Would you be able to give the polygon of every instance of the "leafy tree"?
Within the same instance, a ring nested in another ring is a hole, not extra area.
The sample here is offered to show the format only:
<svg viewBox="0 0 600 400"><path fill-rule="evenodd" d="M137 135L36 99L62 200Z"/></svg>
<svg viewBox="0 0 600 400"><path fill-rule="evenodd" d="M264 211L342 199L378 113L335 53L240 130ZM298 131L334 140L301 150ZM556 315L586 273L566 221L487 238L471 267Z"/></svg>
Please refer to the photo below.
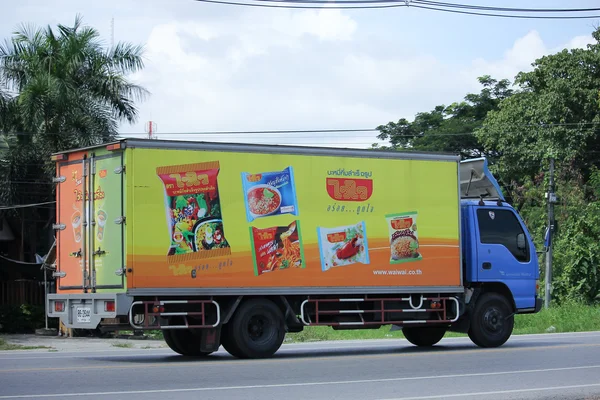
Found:
<svg viewBox="0 0 600 400"><path fill-rule="evenodd" d="M498 109L490 112L477 134L486 151L495 153L496 161L493 171L508 185L536 239L540 244L545 228L545 205L544 194L547 189L547 165L550 158L555 158L557 167L556 184L560 202L556 207L556 219L559 227L554 240L554 285L553 298L558 301L574 300L590 302L600 301L600 190L600 175L597 170L600 165L600 110L598 106L598 89L600 85L600 28L592 33L596 42L583 49L564 50L535 60L532 71L519 73L514 81L518 86L516 93L501 102Z"/></svg>
<svg viewBox="0 0 600 400"><path fill-rule="evenodd" d="M433 111L418 113L415 117L414 121L410 122L405 118L377 127L380 132L379 139L391 141L389 148L406 150L435 151L458 153L465 157L481 156L485 153L483 147L472 133L475 129L480 127L488 112L497 108L500 101L512 95L512 91L508 80L497 81L486 75L478 78L483 88L479 94L468 94L462 102L455 102L448 106L440 105L435 107Z"/></svg>
<svg viewBox="0 0 600 400"><path fill-rule="evenodd" d="M486 150L494 150L502 159L502 163L497 165L497 171L504 176L517 180L534 176L551 156L566 163L573 162L573 167L584 173L584 178L588 178L592 167L600 164L600 144L599 140L600 112L598 105L598 88L600 88L600 29L592 33L597 43L588 45L586 49L565 50L536 60L533 71L518 74L515 81L520 89L517 93L501 102L499 109L490 112L477 135Z"/></svg>
<svg viewBox="0 0 600 400"><path fill-rule="evenodd" d="M38 203L51 200L53 196L51 179L54 174L54 166L50 161L50 154L70 148L86 146L113 140L117 135L119 122L134 123L139 113L134 103L149 94L145 89L129 81L126 76L143 68L143 48L127 43L119 43L110 48L103 47L97 30L83 25L81 17L76 16L73 26L58 25L56 30L51 27L37 28L24 25L0 47L0 135L3 135L5 151L0 156L0 204ZM17 214L13 213L29 231L24 233L34 237L38 226L30 221L51 221L53 214L52 210L38 208ZM29 222L23 224L23 218L27 218Z"/></svg>

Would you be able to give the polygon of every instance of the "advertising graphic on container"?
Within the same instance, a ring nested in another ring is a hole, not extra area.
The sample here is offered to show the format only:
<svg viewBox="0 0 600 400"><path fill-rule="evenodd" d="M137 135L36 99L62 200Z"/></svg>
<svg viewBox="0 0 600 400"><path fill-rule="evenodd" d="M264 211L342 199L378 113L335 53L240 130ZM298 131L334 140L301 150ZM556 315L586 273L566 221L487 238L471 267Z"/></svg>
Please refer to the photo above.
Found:
<svg viewBox="0 0 600 400"><path fill-rule="evenodd" d="M219 161L212 161L203 163L158 167L156 171L163 183L165 195L165 208L171 240L167 252L170 260L177 261L199 259L232 254L229 245L225 237L218 186Z"/></svg>
<svg viewBox="0 0 600 400"><path fill-rule="evenodd" d="M331 155L277 154L225 151L200 151L136 148L129 178L134 180L133 196L147 202L145 206L131 209L135 241L128 241L128 265L133 265L133 287L278 287L404 286L452 286L460 284L458 164L450 161L339 157Z"/></svg>
<svg viewBox="0 0 600 400"><path fill-rule="evenodd" d="M407 213L399 213L386 215L390 237L390 251L391 255L390 260L391 264L404 263L402 262L421 260L422 256L419 252L419 245L416 222L417 212L409 212Z"/></svg>
<svg viewBox="0 0 600 400"><path fill-rule="evenodd" d="M322 270L326 271L333 267L349 265L356 263L369 264L369 257L365 222L361 221L359 224L332 228L326 228L318 227L318 236Z"/></svg>
<svg viewBox="0 0 600 400"><path fill-rule="evenodd" d="M251 229L251 235L255 275L260 275L267 272L289 268L305 268L304 253L301 238L299 221L294 221L289 226L273 227L261 229L253 227Z"/></svg>
<svg viewBox="0 0 600 400"><path fill-rule="evenodd" d="M272 215L287 214L298 215L298 209L293 171L292 167L288 167L281 171L258 173L252 173L242 172L242 178L246 207L247 221L251 222L255 219Z"/></svg>

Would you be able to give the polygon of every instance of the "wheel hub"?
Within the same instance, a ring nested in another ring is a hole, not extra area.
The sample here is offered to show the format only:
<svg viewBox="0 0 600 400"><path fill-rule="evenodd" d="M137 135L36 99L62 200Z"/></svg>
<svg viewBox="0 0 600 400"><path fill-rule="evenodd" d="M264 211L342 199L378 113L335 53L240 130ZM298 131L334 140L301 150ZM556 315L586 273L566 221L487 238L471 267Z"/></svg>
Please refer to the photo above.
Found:
<svg viewBox="0 0 600 400"><path fill-rule="evenodd" d="M501 311L496 308L490 308L485 312L484 317L484 326L488 331L496 333L502 330L503 324L503 320Z"/></svg>
<svg viewBox="0 0 600 400"><path fill-rule="evenodd" d="M265 319L260 316L256 315L251 317L248 323L248 332L251 338L255 340L262 338L268 328Z"/></svg>

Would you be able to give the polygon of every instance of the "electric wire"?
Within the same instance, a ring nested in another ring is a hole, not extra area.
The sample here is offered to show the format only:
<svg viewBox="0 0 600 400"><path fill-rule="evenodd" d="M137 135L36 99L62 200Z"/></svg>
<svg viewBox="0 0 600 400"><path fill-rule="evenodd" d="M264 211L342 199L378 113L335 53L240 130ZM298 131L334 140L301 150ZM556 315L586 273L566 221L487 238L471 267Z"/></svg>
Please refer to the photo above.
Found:
<svg viewBox="0 0 600 400"><path fill-rule="evenodd" d="M49 201L47 202L35 203L25 204L6 206L0 206L0 210L20 209L23 208L36 207L50 204L54 204L57 202L55 201Z"/></svg>
<svg viewBox="0 0 600 400"><path fill-rule="evenodd" d="M417 0L409 2L402 0L342 0L334 2L319 0L254 0L255 3L238 1L216 0L193 0L199 2L227 5L290 9L363 9L396 8L402 7L407 8L413 8L445 12L468 15L525 19L591 19L600 18L600 15L578 15L574 16L564 15L563 16L499 14L486 12L473 12L474 10L483 11L489 10L502 11L511 11L512 9L508 8L467 5L452 3L422 2ZM514 9L523 12L539 12L543 13L554 12L581 12L600 11L600 9ZM337 6L331 4L346 4L348 5ZM391 3L382 5L381 3ZM464 11L468 9L473 11Z"/></svg>

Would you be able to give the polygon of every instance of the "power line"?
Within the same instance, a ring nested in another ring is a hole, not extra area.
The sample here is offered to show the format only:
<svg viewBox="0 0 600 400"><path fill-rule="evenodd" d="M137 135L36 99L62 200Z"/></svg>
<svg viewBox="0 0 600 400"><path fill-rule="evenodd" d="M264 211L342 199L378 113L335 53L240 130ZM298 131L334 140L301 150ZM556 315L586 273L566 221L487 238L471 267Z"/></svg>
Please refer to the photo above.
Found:
<svg viewBox="0 0 600 400"><path fill-rule="evenodd" d="M263 135L290 134L323 133L382 132L375 128L361 128L357 129L331 129L289 130L266 130L244 131L207 131L165 132L161 135L180 135L184 136L191 135L255 135L259 134ZM541 123L521 124L511 124L511 127L526 127L543 128L545 129L559 127L573 127L569 129L584 128L593 128L600 125L600 122L575 122L573 123L551 123L545 124ZM36 135L39 133L17 132L7 134L7 135L20 136L31 136ZM118 135L118 137L127 138L123 135L148 135L137 131ZM468 135L475 134L475 132L460 132L462 133L442 134L435 135ZM44 133L44 135L68 135L72 133L63 133L54 132L50 133ZM517 132L503 131L500 133L515 133ZM324 136L312 136L316 138L321 138ZM361 136L364 137L372 137L370 136ZM389 123L397 123L393 121Z"/></svg>
<svg viewBox="0 0 600 400"><path fill-rule="evenodd" d="M251 7L281 8L288 9L368 9L410 7L414 8L468 15L474 15L496 17L530 19L583 19L600 18L600 15L555 16L539 15L517 15L464 11L466 9L483 11L489 9L485 7L464 5L449 3L445 3L433 5L433 2L422 2L408 3L403 0L345 0L337 1L333 4L348 4L343 6L332 6L331 2L323 0L254 0L256 3L236 1L214 0L193 0L198 2ZM600 9L593 9L588 9L519 9L525 12L568 12L591 11L600 11ZM501 11L508 11L512 9L496 7L490 9ZM391 3L382 5L381 3ZM310 4L308 5L298 5L300 4ZM318 4L322 6L315 6Z"/></svg>
<svg viewBox="0 0 600 400"><path fill-rule="evenodd" d="M5 206L0 206L0 210L19 209L23 208L36 207L56 203L56 201L51 201L47 202L38 203L26 204L19 205Z"/></svg>
<svg viewBox="0 0 600 400"><path fill-rule="evenodd" d="M494 11L503 11L526 12L585 12L600 11L600 8L577 8L557 9L553 9L545 8L547 9L531 8L519 8L487 6L474 5L453 3L441 2L426 0L411 0L415 3L432 5L444 7L462 8L471 9Z"/></svg>
<svg viewBox="0 0 600 400"><path fill-rule="evenodd" d="M512 15L489 13L484 13L463 11L448 9L424 6L419 5L415 5L410 7L439 11L459 14L470 15L475 15L493 17L515 18L520 19L595 19L600 18L600 15L573 16L544 16L522 15Z"/></svg>

